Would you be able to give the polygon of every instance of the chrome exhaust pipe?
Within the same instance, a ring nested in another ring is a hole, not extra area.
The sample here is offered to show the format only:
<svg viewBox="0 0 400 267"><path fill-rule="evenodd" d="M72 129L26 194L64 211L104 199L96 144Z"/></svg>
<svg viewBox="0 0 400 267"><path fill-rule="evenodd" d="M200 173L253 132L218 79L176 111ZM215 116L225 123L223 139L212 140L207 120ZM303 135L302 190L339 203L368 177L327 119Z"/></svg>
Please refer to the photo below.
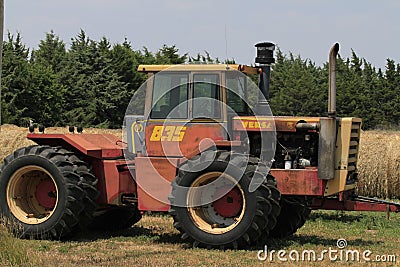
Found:
<svg viewBox="0 0 400 267"><path fill-rule="evenodd" d="M336 146L337 130L336 107L336 60L339 49L339 44L335 43L330 51L329 58L329 84L328 107L328 118L321 118L320 121L319 146L318 153L318 176L320 179L329 180L335 178L335 160Z"/></svg>
<svg viewBox="0 0 400 267"><path fill-rule="evenodd" d="M336 42L330 50L329 59L329 85L328 106L328 116L333 118L336 117L336 74L337 60L337 56L339 49L339 44L337 43Z"/></svg>

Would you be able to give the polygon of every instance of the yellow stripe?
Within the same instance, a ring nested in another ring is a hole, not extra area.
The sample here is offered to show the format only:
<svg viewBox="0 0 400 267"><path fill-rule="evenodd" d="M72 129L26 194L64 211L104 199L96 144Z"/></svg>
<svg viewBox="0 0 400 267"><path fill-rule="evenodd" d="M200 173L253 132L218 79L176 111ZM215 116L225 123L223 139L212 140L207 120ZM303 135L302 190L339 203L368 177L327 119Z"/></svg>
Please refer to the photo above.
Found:
<svg viewBox="0 0 400 267"><path fill-rule="evenodd" d="M132 139L132 152L135 153L136 153L135 143L134 132L135 134L134 128L136 124L136 122L133 122L131 126L132 137L131 141Z"/></svg>
<svg viewBox="0 0 400 267"><path fill-rule="evenodd" d="M253 67L249 66L234 64L227 64L229 65L223 64L182 64L180 65L139 65L137 70L140 72L158 72L166 70L169 71L232 71L234 70L241 71L247 74L258 74L258 68Z"/></svg>

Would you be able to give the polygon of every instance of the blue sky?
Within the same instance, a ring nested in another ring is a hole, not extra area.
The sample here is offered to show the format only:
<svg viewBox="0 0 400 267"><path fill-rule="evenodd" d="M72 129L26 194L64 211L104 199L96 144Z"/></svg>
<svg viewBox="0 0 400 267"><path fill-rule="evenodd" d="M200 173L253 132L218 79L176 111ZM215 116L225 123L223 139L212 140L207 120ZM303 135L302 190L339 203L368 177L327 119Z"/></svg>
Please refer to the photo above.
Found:
<svg viewBox="0 0 400 267"><path fill-rule="evenodd" d="M350 57L352 48L360 57L365 58L377 67L384 67L387 57L400 63L400 0L377 1L347 0L324 1L310 0L299 1L293 0L271 1L254 0L244 1L230 0L153 0L149 1L123 0L71 0L67 1L51 0L5 0L5 34L9 31L13 33L20 32L27 47L35 48L51 29L68 44L71 38L76 36L82 28L90 38L97 40L104 36L114 43L122 42L126 36L136 50L146 45L153 52L164 44L177 46L182 53L189 53L194 56L199 52L206 50L214 57L224 58L235 58L238 63L250 64L254 62L255 51L254 44L260 41L271 41L276 43L284 53L291 52L304 58L308 58L320 65L327 61L328 51L335 41L341 44L340 52L343 57Z"/></svg>

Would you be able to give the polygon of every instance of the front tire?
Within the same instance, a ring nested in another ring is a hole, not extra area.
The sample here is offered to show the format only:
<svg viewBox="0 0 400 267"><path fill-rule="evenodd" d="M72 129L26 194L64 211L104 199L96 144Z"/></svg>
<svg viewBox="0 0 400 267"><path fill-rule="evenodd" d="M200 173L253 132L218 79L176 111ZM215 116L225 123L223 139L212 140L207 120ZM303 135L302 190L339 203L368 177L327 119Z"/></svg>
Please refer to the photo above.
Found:
<svg viewBox="0 0 400 267"><path fill-rule="evenodd" d="M98 192L89 181L96 184L97 180L87 169L78 168L70 158L70 153L48 146L31 146L16 150L14 153L5 158L3 163L0 167L0 213L9 220L18 224L16 233L21 237L41 239L59 239L67 236L82 225L85 217L94 211Z"/></svg>
<svg viewBox="0 0 400 267"><path fill-rule="evenodd" d="M184 164L172 184L172 192L170 196L171 206L170 212L174 219L174 227L182 233L182 238L190 241L195 246L226 249L231 248L243 248L254 245L264 231L269 231L268 227L270 218L279 216L274 211L272 203L273 197L278 204L279 198L267 182L262 183L253 193L249 191L250 184L255 174L260 175L252 163L243 155L227 151L205 151Z"/></svg>

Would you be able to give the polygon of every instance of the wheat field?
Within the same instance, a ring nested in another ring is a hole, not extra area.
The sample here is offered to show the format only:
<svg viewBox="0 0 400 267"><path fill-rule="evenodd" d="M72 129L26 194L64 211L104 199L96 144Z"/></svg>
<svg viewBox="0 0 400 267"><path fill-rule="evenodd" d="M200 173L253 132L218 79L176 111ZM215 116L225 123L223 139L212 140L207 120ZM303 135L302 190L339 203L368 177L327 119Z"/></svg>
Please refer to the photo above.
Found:
<svg viewBox="0 0 400 267"><path fill-rule="evenodd" d="M358 169L360 184L358 188L358 194L367 196L386 198L400 198L400 132L390 131L366 131L361 134Z"/></svg>
<svg viewBox="0 0 400 267"><path fill-rule="evenodd" d="M390 131L363 131L361 134L358 169L359 173L359 178L358 193L365 196L385 198L400 198L400 132ZM28 132L27 128L23 128L12 125L2 125L0 130L0 162L8 155L18 148L34 144L35 143L25 138ZM86 128L83 133L111 133L121 137L123 132L119 129L113 130L107 129ZM45 133L68 133L67 128L55 127L45 129Z"/></svg>

